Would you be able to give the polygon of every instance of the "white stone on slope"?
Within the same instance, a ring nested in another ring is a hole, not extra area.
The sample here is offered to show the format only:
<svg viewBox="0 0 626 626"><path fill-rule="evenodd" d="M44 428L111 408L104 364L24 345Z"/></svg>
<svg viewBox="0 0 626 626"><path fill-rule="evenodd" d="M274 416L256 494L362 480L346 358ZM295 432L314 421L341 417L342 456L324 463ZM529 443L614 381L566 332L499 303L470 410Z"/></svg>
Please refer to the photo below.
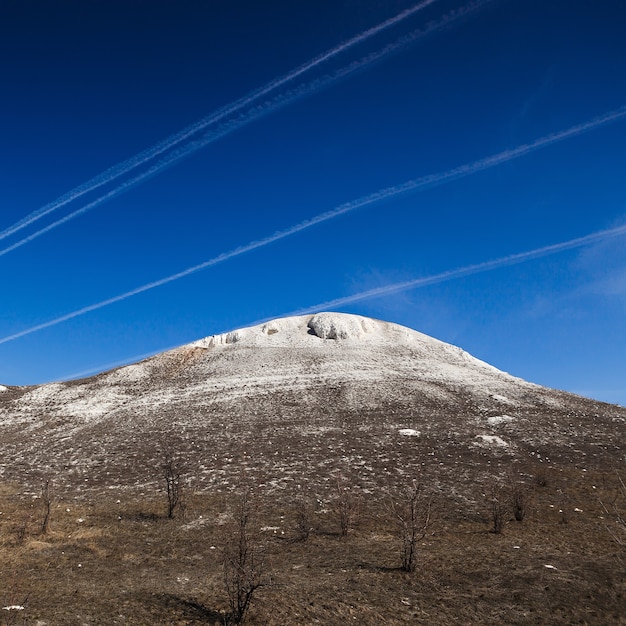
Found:
<svg viewBox="0 0 626 626"><path fill-rule="evenodd" d="M364 334L374 332L376 329L372 320L355 316L350 316L334 313L320 313L313 316L309 321L307 325L310 330L318 337L322 339L344 340L345 339L358 339L362 338Z"/></svg>
<svg viewBox="0 0 626 626"><path fill-rule="evenodd" d="M498 416L491 416L487 418L487 422L491 425L496 425L508 422L516 421L513 416L505 415L500 415Z"/></svg>

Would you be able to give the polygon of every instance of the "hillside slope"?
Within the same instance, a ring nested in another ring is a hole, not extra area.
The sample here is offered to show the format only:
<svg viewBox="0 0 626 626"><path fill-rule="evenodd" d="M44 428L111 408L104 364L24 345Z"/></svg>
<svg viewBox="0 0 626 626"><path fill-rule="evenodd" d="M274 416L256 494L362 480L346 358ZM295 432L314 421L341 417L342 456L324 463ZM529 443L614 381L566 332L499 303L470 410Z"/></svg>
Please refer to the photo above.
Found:
<svg viewBox="0 0 626 626"><path fill-rule="evenodd" d="M0 391L0 444L6 477L22 480L51 473L83 490L106 484L131 486L159 479L155 471L166 449L186 455L196 474L196 486L227 485L243 467L269 488L281 488L300 472L326 479L334 471L355 472L364 485L375 483L390 465L409 469L433 448L451 461L442 466L442 477L461 473L456 465L481 464L487 457L518 459L604 460L620 459L626 437L626 410L525 382L472 357L460 349L399 325L347 314L325 313L280 319L265 324L207 338L137 363L83 380Z"/></svg>

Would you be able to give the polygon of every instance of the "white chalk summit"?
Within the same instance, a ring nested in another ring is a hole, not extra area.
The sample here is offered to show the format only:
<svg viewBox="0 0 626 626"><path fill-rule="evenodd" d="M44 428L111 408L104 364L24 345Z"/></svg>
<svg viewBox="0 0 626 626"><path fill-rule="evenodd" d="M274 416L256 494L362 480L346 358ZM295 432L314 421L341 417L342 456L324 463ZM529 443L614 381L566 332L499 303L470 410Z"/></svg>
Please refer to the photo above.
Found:
<svg viewBox="0 0 626 626"><path fill-rule="evenodd" d="M483 400L493 397L505 398L508 406L515 405L538 387L500 371L456 347L400 325L351 314L325 312L316 314L283 318L222 334L211 336L150 358L79 382L49 384L27 389L9 406L0 406L0 419L19 420L40 410L52 417L71 416L83 420L97 419L118 411L139 415L147 411L172 409L183 404L202 412L207 406L233 404L229 410L236 413L242 410L239 401L256 402L259 406L278 403L288 395L296 396L298 402L323 403L330 390L341 387L344 391L341 401L351 410L417 394L422 399L457 402L459 390Z"/></svg>
<svg viewBox="0 0 626 626"><path fill-rule="evenodd" d="M429 383L469 386L482 393L488 386L493 392L497 388L505 395L510 384L531 386L473 357L461 349L400 325L351 314L326 312L312 315L288 317L206 338L168 353L170 357L194 349L208 350L211 355L211 379L215 385L219 379L232 388L228 393L236 393L236 386L246 384L246 379L265 378L264 389L283 384L292 387L296 377L300 384L322 385L334 380L347 383L366 380L384 383L401 378L411 379L426 384L422 392L440 396L442 388L428 388ZM222 368L215 357L219 354L229 355ZM251 393L248 385L246 393Z"/></svg>
<svg viewBox="0 0 626 626"><path fill-rule="evenodd" d="M318 338L339 340L346 339L360 339L367 333L374 333L377 329L373 320L356 316L350 315L331 313L320 313L312 317L308 322L307 326Z"/></svg>
<svg viewBox="0 0 626 626"><path fill-rule="evenodd" d="M316 345L319 339L342 340L363 340L368 334L370 339L374 341L384 334L386 323L359 316L339 313L319 313L314 315L281 318L265 323L218 335L207 337L191 345L198 347L209 347L220 345L239 343L250 346L255 345L261 347L304 347Z"/></svg>

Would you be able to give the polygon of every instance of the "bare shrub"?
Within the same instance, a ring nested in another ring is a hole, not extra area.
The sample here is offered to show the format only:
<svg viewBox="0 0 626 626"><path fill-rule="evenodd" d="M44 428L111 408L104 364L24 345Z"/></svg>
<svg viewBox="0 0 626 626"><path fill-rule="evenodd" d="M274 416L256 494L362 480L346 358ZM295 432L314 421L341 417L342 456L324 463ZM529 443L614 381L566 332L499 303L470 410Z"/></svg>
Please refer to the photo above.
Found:
<svg viewBox="0 0 626 626"><path fill-rule="evenodd" d="M546 468L542 466L537 466L535 473L535 485L541 488L547 487L548 483L548 477Z"/></svg>
<svg viewBox="0 0 626 626"><path fill-rule="evenodd" d="M41 534L44 535L48 533L50 520L52 503L54 499L52 481L47 477L43 482L41 491L42 513L42 518L40 530Z"/></svg>
<svg viewBox="0 0 626 626"><path fill-rule="evenodd" d="M570 520L570 510L571 504L570 500L567 495L560 487L557 491L558 495L557 498L559 518L559 524L568 524Z"/></svg>
<svg viewBox="0 0 626 626"><path fill-rule="evenodd" d="M298 497L296 504L295 525L296 539L305 543L308 539L313 529L313 514L314 510L310 499L307 494L303 494Z"/></svg>
<svg viewBox="0 0 626 626"><path fill-rule="evenodd" d="M431 527L432 521L431 515L432 511L432 497L425 494L424 486L420 480L413 480L411 485L397 493L395 497L391 497L388 509L396 525L401 547L402 563L402 570L411 573L415 571L417 563L417 545L426 535Z"/></svg>
<svg viewBox="0 0 626 626"><path fill-rule="evenodd" d="M249 489L244 488L239 498L235 512L234 528L232 536L227 540L223 552L223 564L224 582L230 610L225 619L227 624L240 624L244 622L251 603L258 590L267 584L265 559L256 535L251 528L252 507L250 501Z"/></svg>
<svg viewBox="0 0 626 626"><path fill-rule="evenodd" d="M491 532L495 534L501 534L506 520L506 508L504 502L504 495L502 486L494 480L489 486L486 495L489 506L489 518L491 522Z"/></svg>
<svg viewBox="0 0 626 626"><path fill-rule="evenodd" d="M26 539L29 534L29 523L31 522L31 518L28 514L24 514L17 522L12 528L15 535L15 541L17 546L22 546Z"/></svg>
<svg viewBox="0 0 626 626"><path fill-rule="evenodd" d="M345 538L353 527L357 517L358 511L358 503L354 494L344 481L338 479L336 485L335 498L334 503L335 507L335 511L339 519L340 535Z"/></svg>
<svg viewBox="0 0 626 626"><path fill-rule="evenodd" d="M166 485L167 509L167 517L170 519L174 518L177 512L181 513L183 519L186 507L184 499L184 489L185 485L183 475L183 468L182 461L174 454L170 451L166 451L162 466L162 472Z"/></svg>
<svg viewBox="0 0 626 626"><path fill-rule="evenodd" d="M15 528L15 533L16 543L19 547L23 545L27 535L27 522L20 522Z"/></svg>
<svg viewBox="0 0 626 626"><path fill-rule="evenodd" d="M527 514L530 503L530 496L528 488L523 484L518 482L513 484L511 488L511 504L512 506L514 519L519 522L523 521Z"/></svg>

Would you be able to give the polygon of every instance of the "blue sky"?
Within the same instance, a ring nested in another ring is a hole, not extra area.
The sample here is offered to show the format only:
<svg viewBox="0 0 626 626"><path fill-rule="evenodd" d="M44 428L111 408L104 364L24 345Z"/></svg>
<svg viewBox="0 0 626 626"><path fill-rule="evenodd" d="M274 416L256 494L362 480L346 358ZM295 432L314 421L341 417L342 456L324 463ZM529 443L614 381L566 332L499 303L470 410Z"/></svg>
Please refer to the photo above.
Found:
<svg viewBox="0 0 626 626"><path fill-rule="evenodd" d="M432 276L621 227L626 224L626 80L626 2L582 0L433 0L430 4L320 64L141 165L10 234L0 235L0 384L35 384L92 372L209 335L394 284ZM113 0L75 1L7 0L0 8L2 111L0 118L0 233L93 178L343 43L419 4L400 0L207 1ZM617 233L579 246L427 285L360 299L333 308L401 323L459 346L498 367L531 381L626 405L626 236ZM459 168L580 125L585 131L490 167L363 206L181 278L18 337L13 336L175 274L381 190ZM111 192L111 199L10 251L3 251ZM189 153L148 177L148 169L176 149ZM145 180L116 195L116 189L136 176ZM598 117L614 111L619 119L596 125ZM212 142L201 138L214 129L225 135Z"/></svg>

